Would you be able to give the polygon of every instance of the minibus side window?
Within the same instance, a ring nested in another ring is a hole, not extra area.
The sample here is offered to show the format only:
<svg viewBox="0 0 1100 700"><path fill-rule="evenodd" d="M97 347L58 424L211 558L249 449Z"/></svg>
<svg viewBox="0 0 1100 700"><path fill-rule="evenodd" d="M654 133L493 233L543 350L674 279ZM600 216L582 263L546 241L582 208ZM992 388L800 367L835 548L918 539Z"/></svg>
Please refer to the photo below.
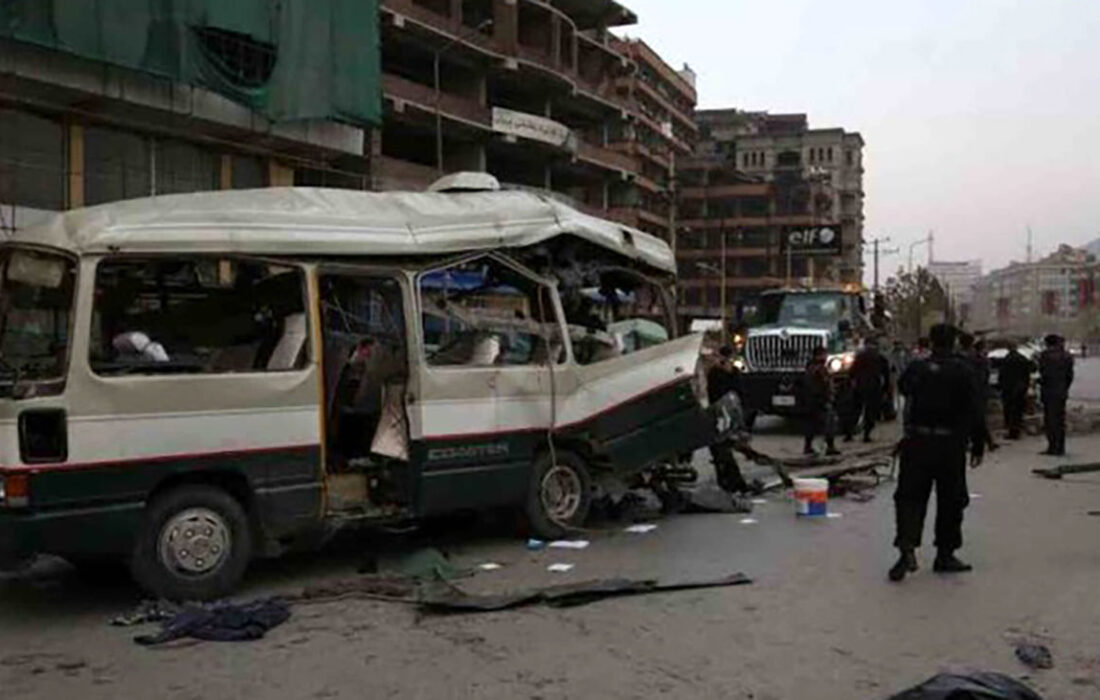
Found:
<svg viewBox="0 0 1100 700"><path fill-rule="evenodd" d="M544 364L552 358L556 364L564 360L565 350L560 337L558 318L548 288L495 259L485 257L422 274L419 281L424 349L428 365L482 367Z"/></svg>
<svg viewBox="0 0 1100 700"><path fill-rule="evenodd" d="M669 330L664 298L658 285L639 275L621 269L611 269L598 273L590 285L570 288L564 294L563 305L575 359L580 364L591 364L630 354L649 347L667 342L673 335Z"/></svg>
<svg viewBox="0 0 1100 700"><path fill-rule="evenodd" d="M217 373L284 371L304 368L310 359L305 306L304 276L299 268L236 259L159 257L147 259L107 259L97 266L90 346L90 361L93 371L101 375Z"/></svg>

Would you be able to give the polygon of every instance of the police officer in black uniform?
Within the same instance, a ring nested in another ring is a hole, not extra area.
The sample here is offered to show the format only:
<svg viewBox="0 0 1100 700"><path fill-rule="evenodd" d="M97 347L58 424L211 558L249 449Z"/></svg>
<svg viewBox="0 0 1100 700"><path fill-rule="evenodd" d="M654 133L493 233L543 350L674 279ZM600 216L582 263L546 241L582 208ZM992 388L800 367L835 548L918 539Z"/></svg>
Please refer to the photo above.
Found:
<svg viewBox="0 0 1100 700"><path fill-rule="evenodd" d="M825 347L819 346L814 349L811 359L807 365L803 379L803 396L807 413L804 430L804 454L809 455L815 454L813 447L814 437L819 434L824 436L826 443L826 455L840 454L835 446L834 437L836 417L834 409L834 400L835 396L833 380L826 365L827 353Z"/></svg>
<svg viewBox="0 0 1100 700"><path fill-rule="evenodd" d="M1023 421L1031 375L1035 368L1034 363L1018 351L1017 343L1010 341L1007 345L1008 352L1002 361L998 373L998 382L1001 396L1007 439L1018 440L1021 436Z"/></svg>
<svg viewBox="0 0 1100 700"><path fill-rule="evenodd" d="M854 403L846 425L846 441L850 441L857 423L862 413L863 439L864 443L871 442L871 434L876 424L882 417L883 405L887 398L890 380L890 365L888 359L880 352L878 340L874 338L868 338L863 347L856 356L850 371Z"/></svg>
<svg viewBox="0 0 1100 700"><path fill-rule="evenodd" d="M1041 398L1044 408L1044 424L1049 447L1042 454L1054 456L1065 456L1066 405L1070 386L1074 378L1074 361L1072 355L1064 349L1064 340L1060 335L1052 334L1045 337L1046 346L1039 358L1039 368L1041 387Z"/></svg>
<svg viewBox="0 0 1100 700"><path fill-rule="evenodd" d="M962 544L961 528L964 510L970 501L966 478L966 453L969 444L972 467L980 465L985 447L971 370L954 349L956 330L951 326L940 324L931 329L932 352L930 357L913 361L902 376L898 387L907 400L905 435L901 444L899 481L895 496L897 533L895 543L901 555L888 574L891 581L899 581L918 568L915 551L920 546L929 497L935 485L937 505L935 532L936 557L933 569L941 574L970 571L972 567L956 558L955 552Z"/></svg>

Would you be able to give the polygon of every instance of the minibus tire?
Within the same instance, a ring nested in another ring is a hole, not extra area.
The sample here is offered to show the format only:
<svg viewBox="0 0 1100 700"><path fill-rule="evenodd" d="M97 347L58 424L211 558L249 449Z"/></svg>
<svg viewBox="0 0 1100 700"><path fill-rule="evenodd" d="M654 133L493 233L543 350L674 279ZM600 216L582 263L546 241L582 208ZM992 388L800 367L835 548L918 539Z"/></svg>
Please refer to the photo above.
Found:
<svg viewBox="0 0 1100 700"><path fill-rule="evenodd" d="M553 539L566 536L580 529L586 521L591 503L592 488L590 475L584 461L574 453L563 450L556 450L553 455L549 452L544 452L536 459L529 489L525 512L531 532L535 536L547 539ZM559 519L546 510L542 493L544 481L553 470L559 470L561 475L567 483L571 482L574 489L579 487L576 504L569 517Z"/></svg>
<svg viewBox="0 0 1100 700"><path fill-rule="evenodd" d="M251 558L252 540L248 516L235 498L220 488L207 485L184 485L172 489L158 496L148 505L131 560L131 572L138 584L152 594L171 600L212 600L230 594L240 581ZM215 536L194 544L200 555L212 558L220 555L221 561L210 571L201 571L201 565L210 566L209 560L196 559L196 554L174 539L193 531L185 528L192 523L206 535ZM175 569L167 561L174 553L189 560ZM189 572L181 570L189 566L197 571ZM176 530L175 538L168 530Z"/></svg>

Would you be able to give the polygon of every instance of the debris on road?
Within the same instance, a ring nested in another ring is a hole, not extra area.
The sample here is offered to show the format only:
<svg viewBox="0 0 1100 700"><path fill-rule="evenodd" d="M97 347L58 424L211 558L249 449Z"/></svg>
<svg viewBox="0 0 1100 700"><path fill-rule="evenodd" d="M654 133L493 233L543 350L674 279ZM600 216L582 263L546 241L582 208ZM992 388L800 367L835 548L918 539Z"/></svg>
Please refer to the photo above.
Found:
<svg viewBox="0 0 1100 700"><path fill-rule="evenodd" d="M126 627L166 621L177 615L182 610L181 606L170 601L160 600L147 600L141 602L133 611L117 616L110 621L110 625Z"/></svg>
<svg viewBox="0 0 1100 700"><path fill-rule="evenodd" d="M715 485L705 485L684 493L685 501L682 506L680 512L689 514L732 513L751 513L753 509L751 499L735 496Z"/></svg>
<svg viewBox="0 0 1100 700"><path fill-rule="evenodd" d="M382 572L408 577L417 580L433 580L437 579L446 580L466 575L466 572L459 571L450 561L445 553L433 547L427 547L402 555L390 565L382 567Z"/></svg>
<svg viewBox="0 0 1100 700"><path fill-rule="evenodd" d="M1100 463L1094 462L1069 465L1063 465L1047 468L1036 468L1032 470L1032 473L1049 479L1056 480L1062 479L1064 475L1085 473L1100 472Z"/></svg>
<svg viewBox="0 0 1100 700"><path fill-rule="evenodd" d="M527 540L526 544L526 548L531 551L537 551L543 549L546 545L545 541L533 538Z"/></svg>
<svg viewBox="0 0 1100 700"><path fill-rule="evenodd" d="M624 528L624 532L635 534L645 534L654 530L658 527L656 524L644 523L638 523Z"/></svg>
<svg viewBox="0 0 1100 700"><path fill-rule="evenodd" d="M479 565L477 569L484 571L493 571L501 569L502 565L498 563L492 562L487 562Z"/></svg>
<svg viewBox="0 0 1100 700"><path fill-rule="evenodd" d="M264 637L268 631L286 622L292 616L287 602L277 599L263 599L243 604L221 603L206 606L194 605L184 606L181 611L169 619L162 622L162 628L158 633L150 635L140 635L134 638L135 642L144 646L154 646L185 638L191 638L206 641L251 641Z"/></svg>
<svg viewBox="0 0 1100 700"><path fill-rule="evenodd" d="M575 565L570 563L554 563L547 566L547 571L557 573L564 573L572 570Z"/></svg>
<svg viewBox="0 0 1100 700"><path fill-rule="evenodd" d="M1019 681L1003 674L991 672L972 672L965 674L946 673L937 675L915 687L892 696L887 700L1042 700L1041 696Z"/></svg>
<svg viewBox="0 0 1100 700"><path fill-rule="evenodd" d="M549 543L549 548L570 549L577 550L586 549L590 543L588 540L557 540Z"/></svg>
<svg viewBox="0 0 1100 700"><path fill-rule="evenodd" d="M1050 669L1054 666L1052 653L1046 645L1028 642L1020 642L1016 644L1015 653L1018 659L1030 668L1039 669Z"/></svg>
<svg viewBox="0 0 1100 700"><path fill-rule="evenodd" d="M516 608L541 603L554 607L570 607L587 604L612 597L751 584L751 580L743 574L738 573L713 579L672 581L663 583L655 579L607 579L552 586L518 593L481 595L467 593L450 584L440 584L422 592L418 602L419 607L423 612L447 613L490 612Z"/></svg>

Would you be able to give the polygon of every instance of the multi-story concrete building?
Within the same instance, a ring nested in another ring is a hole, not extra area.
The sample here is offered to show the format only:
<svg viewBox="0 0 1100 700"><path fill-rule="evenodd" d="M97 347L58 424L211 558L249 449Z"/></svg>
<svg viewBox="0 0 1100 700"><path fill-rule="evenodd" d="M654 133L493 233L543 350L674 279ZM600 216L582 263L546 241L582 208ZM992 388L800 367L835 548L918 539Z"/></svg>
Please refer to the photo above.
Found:
<svg viewBox="0 0 1100 700"><path fill-rule="evenodd" d="M168 0L140 10L127 3L126 12L89 13L81 3L54 3L48 10L35 0L9 0L0 11L0 229L9 230L32 223L49 212L125 198L166 193L276 185L311 184L361 188L368 185L367 134L381 116L378 92L377 14L371 3L304 2L254 3L233 12L217 11L223 4Z"/></svg>
<svg viewBox="0 0 1100 700"><path fill-rule="evenodd" d="M669 222L660 203L662 185L645 175L652 160L642 157L642 150L629 147L653 120L642 110L641 103L658 103L661 89L677 88L668 101L680 104L686 90L654 62L664 65L640 44L615 40L608 28L633 24L637 17L613 0L382 0L382 54L385 119L373 142L373 186L378 189L420 189L442 173L463 170L488 170L504 183L553 191L589 212L666 232ZM656 75L652 83L640 76ZM684 124L672 133L683 134Z"/></svg>
<svg viewBox="0 0 1100 700"><path fill-rule="evenodd" d="M615 218L667 240L675 245L676 211L675 193L677 164L691 156L698 134L693 114L697 100L694 72L686 65L680 70L673 69L641 39L621 39L613 42L614 49L631 61L632 70L618 80L619 94L624 100L631 118L613 133L613 147L636 158L633 199L628 206L615 209Z"/></svg>
<svg viewBox="0 0 1100 700"><path fill-rule="evenodd" d="M840 129L809 129L805 114L781 115L733 110L699 110L696 117L701 130L697 156L680 166L680 230L677 250L681 274L681 311L685 317L717 317L724 297L729 319L736 315L734 308L750 303L761 290L808 278L815 283L858 283L862 276L862 137Z"/></svg>
<svg viewBox="0 0 1100 700"><path fill-rule="evenodd" d="M975 285L971 327L1010 335L1037 336L1056 331L1069 339L1082 339L1094 331L1097 313L1097 283L1100 278L1100 265L1095 256L1084 250L1063 245L1053 254L1033 263L1014 263L986 275Z"/></svg>
<svg viewBox="0 0 1100 700"><path fill-rule="evenodd" d="M968 261L937 261L929 262L927 267L928 271L940 284L948 295L960 319L966 321L971 318L974 285L982 278L982 264L980 260Z"/></svg>

